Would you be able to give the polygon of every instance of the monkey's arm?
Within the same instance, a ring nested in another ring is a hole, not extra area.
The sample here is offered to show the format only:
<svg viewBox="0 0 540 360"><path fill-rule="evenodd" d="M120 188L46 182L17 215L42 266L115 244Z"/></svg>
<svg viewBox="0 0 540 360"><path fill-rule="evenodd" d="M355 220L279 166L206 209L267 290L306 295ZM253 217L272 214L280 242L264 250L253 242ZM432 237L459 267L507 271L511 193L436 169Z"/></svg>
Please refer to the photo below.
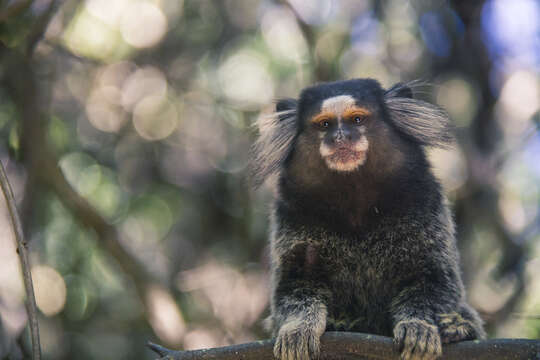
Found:
<svg viewBox="0 0 540 360"><path fill-rule="evenodd" d="M458 311L463 291L457 270L454 266L435 254L431 254L420 260L420 270L411 272L409 279L403 281L397 294L392 300L391 307L391 313L394 326L394 340L396 345L402 353L402 359L434 359L441 355L441 341L437 321L439 315Z"/></svg>
<svg viewBox="0 0 540 360"><path fill-rule="evenodd" d="M272 327L276 336L274 351L276 358L284 360L307 360L317 358L319 354L320 338L326 327L327 308L330 297L330 293L317 260L318 256L314 247L301 239L295 234L286 234L273 241L272 247L273 265Z"/></svg>

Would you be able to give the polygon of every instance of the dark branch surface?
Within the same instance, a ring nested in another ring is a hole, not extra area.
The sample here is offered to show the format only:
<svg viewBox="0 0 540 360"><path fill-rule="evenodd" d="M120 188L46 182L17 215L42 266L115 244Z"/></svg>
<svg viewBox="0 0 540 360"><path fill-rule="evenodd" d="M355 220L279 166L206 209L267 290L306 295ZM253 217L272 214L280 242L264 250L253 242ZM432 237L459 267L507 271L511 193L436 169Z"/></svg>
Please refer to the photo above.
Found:
<svg viewBox="0 0 540 360"><path fill-rule="evenodd" d="M520 339L491 339L482 341L468 341L444 346L442 359L453 360L496 360L501 359L510 360L527 359L536 360L540 359L540 340ZM399 359L398 353L394 351L392 339L388 337L358 333L342 332L326 332L321 339L321 358L326 360L343 359ZM273 360L273 339L217 348L186 351L174 351L149 342L148 347L160 355L160 360L234 360L238 359L251 360Z"/></svg>

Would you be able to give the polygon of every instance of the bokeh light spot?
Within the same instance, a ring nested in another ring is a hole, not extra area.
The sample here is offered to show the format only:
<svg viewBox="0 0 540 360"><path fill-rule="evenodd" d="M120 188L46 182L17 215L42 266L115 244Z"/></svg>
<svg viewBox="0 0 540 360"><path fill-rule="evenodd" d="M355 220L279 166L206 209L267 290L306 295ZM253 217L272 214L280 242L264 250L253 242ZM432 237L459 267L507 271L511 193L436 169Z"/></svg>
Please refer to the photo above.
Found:
<svg viewBox="0 0 540 360"><path fill-rule="evenodd" d="M133 123L138 134L146 140L160 140L165 138L171 134L177 126L178 114L175 104L169 99L159 96L149 96L140 101L135 108L133 114Z"/></svg>
<svg viewBox="0 0 540 360"><path fill-rule="evenodd" d="M534 74L524 71L519 71L512 74L508 80L504 84L501 94L501 101L506 108L519 119L528 119L539 109L540 103L540 92L538 80Z"/></svg>
<svg viewBox="0 0 540 360"><path fill-rule="evenodd" d="M283 8L277 7L266 12L262 19L261 28L264 40L274 55L280 58L296 62L300 62L306 55L308 51L305 41L293 14L289 11Z"/></svg>
<svg viewBox="0 0 540 360"><path fill-rule="evenodd" d="M150 286L147 292L147 299L150 314L149 315L151 325L154 330L160 339L170 344L178 344L183 338L186 328L185 323L179 308L169 292L162 288L157 286Z"/></svg>
<svg viewBox="0 0 540 360"><path fill-rule="evenodd" d="M83 153L73 153L63 156L59 163L61 169L64 175L70 184L80 195L87 196L96 190L101 181L101 170L100 166L96 164L95 160L89 156Z"/></svg>
<svg viewBox="0 0 540 360"><path fill-rule="evenodd" d="M481 20L484 42L491 54L496 58L500 56L505 56L510 58L515 62L528 66L536 66L540 65L539 39L540 25L540 3L536 0L514 0L510 1L500 0L491 0L485 2L482 9Z"/></svg>
<svg viewBox="0 0 540 360"><path fill-rule="evenodd" d="M107 24L111 26L117 26L118 22L125 10L130 1L131 0L116 0L112 1L108 0L85 0L85 6L89 13Z"/></svg>
<svg viewBox="0 0 540 360"><path fill-rule="evenodd" d="M161 9L155 5L149 2L141 2L133 2L127 7L125 12L121 19L120 26L121 33L123 38L128 44L137 48L147 48L156 45L163 37L167 29L167 20Z"/></svg>
<svg viewBox="0 0 540 360"><path fill-rule="evenodd" d="M272 99L274 92L274 83L272 78L263 59L255 53L250 51L241 51L226 59L217 72L221 87L226 97L242 108L256 108L262 104L268 103Z"/></svg>
<svg viewBox="0 0 540 360"><path fill-rule="evenodd" d="M105 60L117 57L123 56L127 49L116 28L104 22L100 19L94 16L88 10L83 10L74 16L63 35L63 38L67 47L76 54L93 58Z"/></svg>
<svg viewBox="0 0 540 360"><path fill-rule="evenodd" d="M435 174L441 181L444 187L445 191L450 192L455 191L463 185L467 179L466 161L465 156L458 148L453 148L448 150L440 149L430 149L428 153L430 161L433 165L433 169Z"/></svg>
<svg viewBox="0 0 540 360"><path fill-rule="evenodd" d="M355 51L363 54L376 55L383 55L385 50L384 41L384 27L377 19L372 11L368 11L363 13L353 21L351 32L351 39L352 47Z"/></svg>
<svg viewBox="0 0 540 360"><path fill-rule="evenodd" d="M63 278L56 270L48 266L43 265L41 266L34 266L32 269L32 276L35 292L36 302L38 307L42 313L49 317L55 315L61 311L64 307L66 299L66 286Z"/></svg>
<svg viewBox="0 0 540 360"><path fill-rule="evenodd" d="M536 74L526 71L517 71L512 74L503 85L497 107L497 119L504 131L511 136L518 136L531 126L531 117L540 109L540 86Z"/></svg>
<svg viewBox="0 0 540 360"><path fill-rule="evenodd" d="M460 77L451 77L442 81L440 87L437 88L436 97L437 103L447 110L454 123L461 127L468 126L476 114L479 100L477 93L471 84L471 83Z"/></svg>
<svg viewBox="0 0 540 360"><path fill-rule="evenodd" d="M140 69L131 74L125 81L122 88L122 104L127 111L131 111L140 100L147 96L165 96L167 93L167 83L164 74L158 69L154 67L148 66Z"/></svg>
<svg viewBox="0 0 540 360"><path fill-rule="evenodd" d="M105 132L116 132L121 129L126 121L126 118L121 108L108 100L113 100L121 95L119 91L116 87L109 86L95 91L91 94L86 105L86 114L91 124L98 129Z"/></svg>

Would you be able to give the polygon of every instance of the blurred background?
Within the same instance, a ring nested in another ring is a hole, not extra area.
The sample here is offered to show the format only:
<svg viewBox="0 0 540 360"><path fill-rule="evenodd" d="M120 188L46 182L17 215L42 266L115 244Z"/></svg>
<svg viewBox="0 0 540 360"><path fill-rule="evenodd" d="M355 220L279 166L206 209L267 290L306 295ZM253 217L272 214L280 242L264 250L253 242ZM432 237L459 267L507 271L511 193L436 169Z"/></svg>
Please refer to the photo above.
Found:
<svg viewBox="0 0 540 360"><path fill-rule="evenodd" d="M421 87L418 96L444 106L458 129L455 149L430 152L437 173L449 194L458 227L463 271L471 303L481 312L491 337L540 337L540 133L540 2L533 0L378 1L360 0L184 0L2 0L0 14L0 156L14 189L30 249L44 359L107 359L156 358L144 345L147 339L174 348L190 349L246 342L267 337L260 324L268 309L267 238L269 186L255 193L246 186L247 152L256 134L252 126L260 113L270 112L276 97L295 97L303 87L321 81L373 76L387 88L398 81L422 79L429 85ZM18 359L28 353L29 343L20 268L5 202L0 200L0 358Z"/></svg>

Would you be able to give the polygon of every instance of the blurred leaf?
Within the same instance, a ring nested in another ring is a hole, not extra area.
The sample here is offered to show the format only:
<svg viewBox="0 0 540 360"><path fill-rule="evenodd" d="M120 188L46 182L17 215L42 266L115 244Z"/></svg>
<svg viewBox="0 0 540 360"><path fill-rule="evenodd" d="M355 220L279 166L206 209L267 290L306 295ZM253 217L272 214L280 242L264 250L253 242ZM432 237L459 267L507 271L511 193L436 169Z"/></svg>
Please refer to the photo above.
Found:
<svg viewBox="0 0 540 360"><path fill-rule="evenodd" d="M11 128L9 134L9 142L8 140L9 149L15 154L17 158L20 156L20 141L18 128L19 128L18 124L14 124Z"/></svg>
<svg viewBox="0 0 540 360"><path fill-rule="evenodd" d="M12 102L8 102L4 103L0 103L0 130L2 130L6 124L10 123L11 121L15 121L17 116L15 107Z"/></svg>
<svg viewBox="0 0 540 360"><path fill-rule="evenodd" d="M28 1L25 5L9 16L4 22L0 22L0 41L6 46L10 48L14 48L22 44L22 43L31 32L32 25L35 19L35 16L30 9L32 1ZM11 7L13 7L16 2L22 3L22 1L19 0L11 2L10 6L3 6L3 10L5 11Z"/></svg>
<svg viewBox="0 0 540 360"><path fill-rule="evenodd" d="M65 123L62 119L58 117L53 115L50 120L48 128L48 137L50 142L56 149L60 154L64 151L70 142L71 139L68 128L66 127Z"/></svg>

